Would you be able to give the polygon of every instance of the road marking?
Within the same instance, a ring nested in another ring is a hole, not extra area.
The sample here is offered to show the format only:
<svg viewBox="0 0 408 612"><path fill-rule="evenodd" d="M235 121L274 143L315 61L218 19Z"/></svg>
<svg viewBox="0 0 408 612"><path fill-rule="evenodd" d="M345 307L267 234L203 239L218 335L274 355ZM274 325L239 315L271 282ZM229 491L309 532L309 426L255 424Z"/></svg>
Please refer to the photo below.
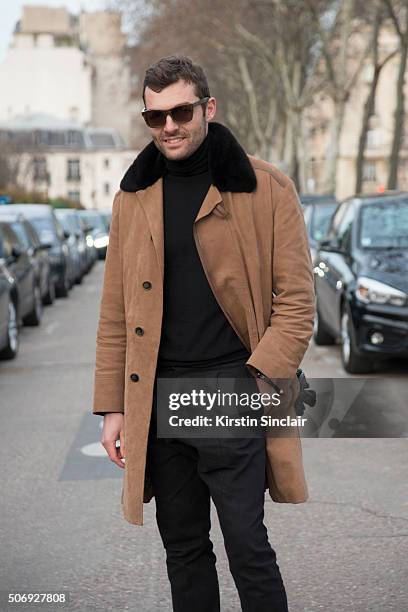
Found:
<svg viewBox="0 0 408 612"><path fill-rule="evenodd" d="M84 446L80 449L81 453L82 453L87 456L98 457L104 457L106 456L106 452L104 448L100 442L94 442L96 443L91 443Z"/></svg>
<svg viewBox="0 0 408 612"><path fill-rule="evenodd" d="M74 439L68 452L63 466L59 476L59 481L76 480L96 480L108 478L123 478L123 471L114 464L109 458L105 450L100 441L101 431L103 424L103 418L97 418L89 411L84 414Z"/></svg>

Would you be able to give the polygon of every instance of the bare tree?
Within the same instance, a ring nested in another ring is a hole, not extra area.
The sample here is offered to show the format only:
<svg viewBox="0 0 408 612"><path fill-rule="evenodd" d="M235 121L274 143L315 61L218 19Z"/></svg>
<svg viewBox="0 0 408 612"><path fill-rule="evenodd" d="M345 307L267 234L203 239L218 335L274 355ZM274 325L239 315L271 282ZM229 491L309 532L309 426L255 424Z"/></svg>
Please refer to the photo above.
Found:
<svg viewBox="0 0 408 612"><path fill-rule="evenodd" d="M314 102L314 96L323 88L325 78L319 73L321 54L315 23L310 18L303 1L283 0L254 0L249 4L258 9L258 24L267 23L268 27L266 33L259 27L250 33L246 24L240 23L236 25L237 33L250 48L253 56L262 60L266 72L275 83L275 89L282 103L285 125L283 154L286 170L294 180L301 191L307 191L308 148L306 144L306 128L304 118L304 110ZM266 8L269 14L264 14Z"/></svg>
<svg viewBox="0 0 408 612"><path fill-rule="evenodd" d="M340 142L347 103L370 51L371 40L360 49L358 43L365 38L360 35L352 37L361 25L361 20L356 19L356 0L346 0L331 3L330 10L325 13L318 13L315 0L307 0L308 7L319 29L328 82L327 92L333 103L333 118L330 131L325 163L324 190L334 194L336 190L336 181L337 165L340 149Z"/></svg>
<svg viewBox="0 0 408 612"><path fill-rule="evenodd" d="M30 169L31 161L28 160L23 147L2 137L0 132L0 188L4 191L19 184L19 176L25 173L29 173Z"/></svg>
<svg viewBox="0 0 408 612"><path fill-rule="evenodd" d="M407 0L395 2L392 0L384 0L385 5L399 38L400 46L399 52L400 58L398 77L396 87L396 107L394 117L394 124L393 139L389 162L388 189L396 189L398 184L398 171L400 156L400 151L402 143L404 131L405 107L405 96L404 92L405 80L405 74L407 66L408 50L408 4Z"/></svg>
<svg viewBox="0 0 408 612"><path fill-rule="evenodd" d="M137 23L137 54L141 72L152 62L164 55L180 53L188 55L203 66L208 76L213 92L219 102L217 116L228 124L251 153L269 157L272 140L276 132L278 109L279 105L276 94L275 82L265 70L265 63L252 56L251 51L238 40L235 28L237 23L244 22L252 25L256 19L256 15L246 2L237 3L232 0L225 0L222 4L210 3L205 0L175 0L170 4L165 0L155 0L154 8L144 22L143 28ZM128 6L127 19L133 22L135 0L121 0L123 6Z"/></svg>
<svg viewBox="0 0 408 612"><path fill-rule="evenodd" d="M225 0L221 3L210 3L206 0L175 0L169 4L166 0L155 0L150 16L146 18L143 29L138 23L138 62L148 64L162 55L177 52L186 53L204 66L219 103L218 115L232 128L248 151L270 161L276 152L283 149L285 170L293 177L301 189L306 189L307 148L304 109L313 102L314 95L323 85L324 75L319 75L321 50L318 44L316 25L305 8L305 1L284 0ZM131 9L140 4L140 0L121 0Z"/></svg>
<svg viewBox="0 0 408 612"><path fill-rule="evenodd" d="M385 65L396 55L396 51L391 52L380 60L379 39L380 32L385 18L385 14L382 2L376 4L375 8L374 23L372 34L372 45L371 49L373 74L367 98L364 107L356 164L356 181L355 192L359 194L362 190L363 176L364 155L367 143L367 137L371 118L375 111L375 103L378 84L381 72Z"/></svg>

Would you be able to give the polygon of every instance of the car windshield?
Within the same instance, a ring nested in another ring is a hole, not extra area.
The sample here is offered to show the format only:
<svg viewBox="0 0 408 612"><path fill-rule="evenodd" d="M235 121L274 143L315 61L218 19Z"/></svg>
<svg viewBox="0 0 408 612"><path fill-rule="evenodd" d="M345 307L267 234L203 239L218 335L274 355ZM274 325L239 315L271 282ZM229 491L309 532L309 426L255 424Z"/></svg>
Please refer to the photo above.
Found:
<svg viewBox="0 0 408 612"><path fill-rule="evenodd" d="M312 223L311 234L314 239L318 241L323 239L327 234L332 216L337 207L337 203L328 203L326 204L319 204L314 207L314 211Z"/></svg>
<svg viewBox="0 0 408 612"><path fill-rule="evenodd" d="M44 244L50 243L55 244L58 242L56 230L55 226L51 218L47 217L38 217L30 219L32 223L37 231L41 243Z"/></svg>
<svg viewBox="0 0 408 612"><path fill-rule="evenodd" d="M360 222L359 243L362 248L408 248L408 200L403 201L394 201L362 206L360 214Z"/></svg>
<svg viewBox="0 0 408 612"><path fill-rule="evenodd" d="M81 213L82 218L84 218L86 222L87 225L90 225L93 229L97 229L106 232L106 226L103 219L102 218L99 214L87 214Z"/></svg>
<svg viewBox="0 0 408 612"><path fill-rule="evenodd" d="M26 249L30 248L30 243L28 239L24 228L21 223L17 221L11 224L13 229Z"/></svg>
<svg viewBox="0 0 408 612"><path fill-rule="evenodd" d="M58 220L61 224L64 230L74 233L77 229L75 221L73 215L69 214L61 214L57 212L56 214Z"/></svg>

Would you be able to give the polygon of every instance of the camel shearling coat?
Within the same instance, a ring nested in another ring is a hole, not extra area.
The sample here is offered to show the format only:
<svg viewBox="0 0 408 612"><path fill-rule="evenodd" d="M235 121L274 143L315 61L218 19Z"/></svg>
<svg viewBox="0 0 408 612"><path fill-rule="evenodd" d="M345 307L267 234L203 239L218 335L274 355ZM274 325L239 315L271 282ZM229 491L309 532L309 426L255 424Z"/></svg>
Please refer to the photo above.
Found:
<svg viewBox="0 0 408 612"><path fill-rule="evenodd" d="M251 354L246 365L276 379L288 379L285 389L287 401L293 403L298 390L296 373L312 335L315 306L311 258L302 210L293 182L273 165L247 154L227 127L211 121L208 125L209 163L212 183L194 222L194 239L205 273L216 298L229 321ZM148 477L146 457L156 366L161 334L163 303L164 247L163 230L163 157L152 140L141 152L126 173L114 198L97 332L93 403L93 413L124 412L125 449L126 454L122 496L123 513L126 520L134 525L143 525L143 504L154 496ZM294 436L266 439L267 485L271 497L275 502L298 503L308 500L308 492L304 472L300 437L297 430ZM137 327L143 327L143 336L134 332Z"/></svg>

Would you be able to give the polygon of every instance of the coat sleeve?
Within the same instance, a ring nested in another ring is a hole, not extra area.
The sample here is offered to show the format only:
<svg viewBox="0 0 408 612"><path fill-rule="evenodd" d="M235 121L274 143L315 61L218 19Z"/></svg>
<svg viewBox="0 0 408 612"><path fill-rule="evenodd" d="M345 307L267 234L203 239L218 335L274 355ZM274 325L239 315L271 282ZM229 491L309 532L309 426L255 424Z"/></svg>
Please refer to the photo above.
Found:
<svg viewBox="0 0 408 612"><path fill-rule="evenodd" d="M274 197L276 203L274 207L273 218L272 288L274 293L269 324L247 362L247 366L260 371L270 378L291 379L296 378L296 371L308 346L313 330L313 324L315 312L315 298L312 265L306 227L300 202L293 182L289 179L287 184L281 190L280 194Z"/></svg>
<svg viewBox="0 0 408 612"><path fill-rule="evenodd" d="M96 358L94 378L93 414L102 415L108 412L124 412L124 386L126 351L126 325L123 290L122 271L119 242L119 209L122 192L118 191L115 196L112 209L112 217L105 263L104 276L96 341Z"/></svg>

